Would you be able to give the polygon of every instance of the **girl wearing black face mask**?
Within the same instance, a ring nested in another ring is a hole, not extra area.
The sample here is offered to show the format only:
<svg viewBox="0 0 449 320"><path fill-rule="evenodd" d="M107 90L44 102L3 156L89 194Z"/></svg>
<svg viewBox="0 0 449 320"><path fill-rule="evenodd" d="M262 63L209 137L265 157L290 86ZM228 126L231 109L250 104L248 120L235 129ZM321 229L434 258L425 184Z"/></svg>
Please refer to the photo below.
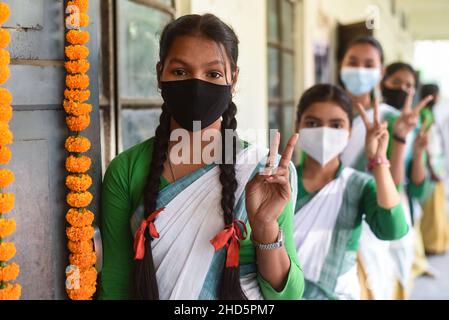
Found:
<svg viewBox="0 0 449 320"><path fill-rule="evenodd" d="M295 168L290 161L298 136L291 137L280 161L278 171L262 175L257 173L265 167L268 150L245 143L236 136L236 106L232 101L232 92L238 77L238 39L231 28L212 14L183 16L167 25L161 35L160 48L160 61L157 65L159 85L164 102L156 136L126 151L113 160L105 175L102 198L102 230L104 253L104 264L101 277L100 296L104 299L261 299L300 299L304 286L304 278L296 256L292 224L296 185L290 182L296 175ZM215 161L208 164L202 156L210 141L195 143L195 135L202 137L214 130L222 134L217 138L213 136L213 144L220 145L219 155L214 153ZM177 145L170 137L175 131L180 132L187 141L180 141L188 148L181 148L181 155L174 151ZM224 139L226 129L233 134L230 140ZM181 163L176 156L185 157L187 152L187 162ZM201 151L199 163L191 159Z"/></svg>
<svg viewBox="0 0 449 320"><path fill-rule="evenodd" d="M425 125L420 116L416 127L402 143L406 146L405 166L406 170L405 189L406 189L410 213L414 223L415 237L415 249L414 276L430 272L428 264L422 248L423 246L419 223L422 210L420 204L430 193L430 181L426 166L427 133L429 126ZM398 62L390 65L386 68L384 77L381 84L383 98L385 103L388 104L402 112L411 106L411 97L413 97L418 83L418 77L415 71L411 65L402 62ZM420 105L421 108L426 106L431 99L426 95ZM396 118L390 120L390 131L395 126ZM415 109L415 114L420 110ZM398 142L400 137L395 137Z"/></svg>
<svg viewBox="0 0 449 320"><path fill-rule="evenodd" d="M413 253L409 248L413 246L406 242L413 238L411 234L392 245L388 242L377 240L367 224L363 222L363 229L360 244L360 258L361 270L364 264L368 280L361 283L369 282L370 290L363 288L373 299L391 299L394 295L395 282L398 278L402 284L398 288L407 287ZM341 63L341 79L353 102L354 108L360 102L365 108L369 119L373 119L374 114L373 110L374 100L379 99L379 89L378 72L372 69L380 69L382 74L384 73L383 66L384 57L382 48L378 41L370 37L363 37L353 41L346 50ZM408 94L406 107L399 111L384 103L379 105L380 120L389 122L390 141L387 156L391 164L391 171L395 184L401 187L402 203L408 207L408 201L402 187L406 180L404 160L407 153L405 141L410 139L409 135L415 128L419 119L419 111L428 102L424 101L416 108L412 109L413 95ZM347 147L341 156L343 164L361 171L366 171L368 160L364 154L365 138L366 131L361 116L356 115L354 120L353 133ZM410 214L407 214L409 224L411 224ZM370 94L371 89L375 94ZM359 69L356 73L354 69ZM406 255L406 259L402 258Z"/></svg>

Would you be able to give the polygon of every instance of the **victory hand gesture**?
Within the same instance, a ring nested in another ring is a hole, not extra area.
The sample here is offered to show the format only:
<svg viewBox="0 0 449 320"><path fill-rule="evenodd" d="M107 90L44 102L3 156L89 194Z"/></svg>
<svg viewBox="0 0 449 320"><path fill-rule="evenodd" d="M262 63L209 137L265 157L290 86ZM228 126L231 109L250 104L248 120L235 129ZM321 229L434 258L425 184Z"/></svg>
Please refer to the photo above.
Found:
<svg viewBox="0 0 449 320"><path fill-rule="evenodd" d="M277 221L283 210L290 198L291 194L291 188L289 180L289 171L288 167L291 160L294 149L300 135L296 134L290 138L281 158L278 168L273 173L272 168L278 152L280 137L279 132L272 143L275 147L270 148L270 152L267 169L270 170L269 175L258 174L246 185L246 206L248 217L254 237L258 242L266 243L270 243L274 241L278 235L279 229Z"/></svg>
<svg viewBox="0 0 449 320"><path fill-rule="evenodd" d="M413 99L414 95L414 90L410 90L405 104L401 112L400 116L397 120L394 126L394 134L400 138L405 140L408 134L414 129L415 129L418 123L420 115L420 111L425 107L426 107L428 103L434 99L433 96L428 96L419 102L419 104L414 108L412 108Z"/></svg>
<svg viewBox="0 0 449 320"><path fill-rule="evenodd" d="M374 103L374 118L373 122L370 121L362 104L358 104L357 107L358 111L364 123L366 129L366 133L365 152L368 159L372 159L376 157L386 157L389 139L389 135L386 122L380 123L379 106L377 98Z"/></svg>

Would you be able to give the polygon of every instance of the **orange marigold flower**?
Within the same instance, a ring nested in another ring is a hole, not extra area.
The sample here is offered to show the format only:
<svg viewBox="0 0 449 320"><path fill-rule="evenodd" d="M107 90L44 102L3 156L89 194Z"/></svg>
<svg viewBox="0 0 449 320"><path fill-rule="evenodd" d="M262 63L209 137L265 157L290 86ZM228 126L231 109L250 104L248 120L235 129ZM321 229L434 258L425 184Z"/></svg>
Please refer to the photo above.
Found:
<svg viewBox="0 0 449 320"><path fill-rule="evenodd" d="M12 144L13 140L13 133L10 131L9 126L8 124L1 122L0 123L0 145L5 145Z"/></svg>
<svg viewBox="0 0 449 320"><path fill-rule="evenodd" d="M8 122L12 119L13 113L13 109L11 106L7 105L0 105L0 121L3 122L7 123Z"/></svg>
<svg viewBox="0 0 449 320"><path fill-rule="evenodd" d="M7 169L0 169L0 189L6 188L7 187L12 183L14 182L15 178L14 174L11 170Z"/></svg>
<svg viewBox="0 0 449 320"><path fill-rule="evenodd" d="M0 238L5 238L9 236L15 232L16 230L16 224L15 220L11 219L0 219Z"/></svg>
<svg viewBox="0 0 449 320"><path fill-rule="evenodd" d="M4 289L0 289L0 300L19 300L21 295L21 286L18 284L7 284L5 288Z"/></svg>
<svg viewBox="0 0 449 320"><path fill-rule="evenodd" d="M86 191L91 187L92 183L92 179L89 175L85 174L82 174L78 175L68 175L66 178L66 186L67 186L69 190L76 192L81 192Z"/></svg>
<svg viewBox="0 0 449 320"><path fill-rule="evenodd" d="M0 261L4 261L2 262L8 261L13 258L16 253L16 249L14 243L8 242L3 242L1 243L0 244Z"/></svg>
<svg viewBox="0 0 449 320"><path fill-rule="evenodd" d="M0 50L0 66L5 66L10 64L10 55L9 51L5 50Z"/></svg>
<svg viewBox="0 0 449 320"><path fill-rule="evenodd" d="M90 123L90 117L87 113L86 115L76 116L72 116L66 117L66 122L69 129L70 130L74 132L79 132L83 131L89 127Z"/></svg>
<svg viewBox="0 0 449 320"><path fill-rule="evenodd" d="M11 105L12 103L13 98L9 90L4 88L0 88L0 105Z"/></svg>
<svg viewBox="0 0 449 320"><path fill-rule="evenodd" d="M94 286L91 286L87 287L81 287L78 289L73 289L67 290L68 297L72 300L92 300L93 295L96 291L96 287Z"/></svg>
<svg viewBox="0 0 449 320"><path fill-rule="evenodd" d="M88 75L84 74L76 74L74 75L67 75L66 78L66 84L68 88L73 89L80 89L84 90L88 88L90 83L90 80Z"/></svg>
<svg viewBox="0 0 449 320"><path fill-rule="evenodd" d="M0 5L0 25L2 25L9 19L10 15L10 9L8 4L1 2Z"/></svg>
<svg viewBox="0 0 449 320"><path fill-rule="evenodd" d="M71 115L78 116L89 114L92 110L92 106L91 104L83 103L79 103L72 101L68 100L64 100L64 101L63 105L66 112Z"/></svg>
<svg viewBox="0 0 449 320"><path fill-rule="evenodd" d="M16 280L20 272L20 268L18 264L14 263L13 263L4 267L0 267L0 282L2 281L6 282L7 281L11 281Z"/></svg>
<svg viewBox="0 0 449 320"><path fill-rule="evenodd" d="M64 94L66 99L80 102L84 102L90 99L90 91L88 90L74 90L66 89Z"/></svg>
<svg viewBox="0 0 449 320"><path fill-rule="evenodd" d="M74 6L78 7L79 12L83 13L87 13L87 12L89 8L89 4L88 0L72 0L67 3L68 8L70 6Z"/></svg>
<svg viewBox="0 0 449 320"><path fill-rule="evenodd" d="M71 60L86 60L89 55L89 49L87 46L79 45L69 45L65 47L65 52L67 57Z"/></svg>
<svg viewBox="0 0 449 320"><path fill-rule="evenodd" d="M66 139L65 146L66 150L70 152L77 153L83 153L87 152L91 148L91 144L89 140L89 139L86 138L81 136L71 136Z"/></svg>
<svg viewBox="0 0 449 320"><path fill-rule="evenodd" d="M92 267L82 270L73 265L66 273L67 280L71 281L71 286L66 288L70 290L76 290L85 287L95 287L97 283L97 272L95 268L96 267Z"/></svg>
<svg viewBox="0 0 449 320"><path fill-rule="evenodd" d="M68 248L71 253L81 253L93 251L93 244L92 240L87 240L89 241L69 241L68 244Z"/></svg>
<svg viewBox="0 0 449 320"><path fill-rule="evenodd" d="M11 36L8 30L3 28L0 28L0 49L4 49L7 48L11 40Z"/></svg>
<svg viewBox="0 0 449 320"><path fill-rule="evenodd" d="M15 195L12 193L0 193L0 214L2 214L10 212L14 207L15 199Z"/></svg>
<svg viewBox="0 0 449 320"><path fill-rule="evenodd" d="M81 228L73 227L68 227L66 230L66 234L69 240L72 241L87 241L92 239L94 234L94 228L91 226L88 226L84 227L79 227Z"/></svg>
<svg viewBox="0 0 449 320"><path fill-rule="evenodd" d="M74 227L80 227L89 226L93 223L94 219L94 213L87 209L77 209L71 208L66 215L66 219L69 224Z"/></svg>
<svg viewBox="0 0 449 320"><path fill-rule="evenodd" d="M90 37L89 32L81 30L69 30L66 35L67 42L73 45L84 45L88 43L90 39Z"/></svg>
<svg viewBox="0 0 449 320"><path fill-rule="evenodd" d="M70 155L66 160L66 168L68 172L73 173L86 173L90 168L92 163L90 158L86 156L76 156Z"/></svg>
<svg viewBox="0 0 449 320"><path fill-rule="evenodd" d="M96 262L96 256L95 252L91 252L78 254L70 254L69 259L70 264L72 265L76 265L82 271L92 267Z"/></svg>
<svg viewBox="0 0 449 320"><path fill-rule="evenodd" d="M67 202L71 207L78 208L83 208L89 206L93 199L93 195L89 192L87 191L85 192L78 193L74 192L70 192L67 196Z"/></svg>
<svg viewBox="0 0 449 320"><path fill-rule="evenodd" d="M89 23L89 19L90 20L88 15L84 13L72 13L68 18L67 16L66 22L71 29L78 29L82 27L88 27Z"/></svg>
<svg viewBox="0 0 449 320"><path fill-rule="evenodd" d="M11 158L12 154L10 150L7 146L1 146L0 144L0 165L4 165L8 164Z"/></svg>
<svg viewBox="0 0 449 320"><path fill-rule="evenodd" d="M81 287L95 286L96 284L97 276L97 272L95 268L96 267L92 267L88 269L80 272L81 284L80 282Z"/></svg>
<svg viewBox="0 0 449 320"><path fill-rule="evenodd" d="M10 69L6 66L0 66L0 85L3 85L9 79L10 75Z"/></svg>
<svg viewBox="0 0 449 320"><path fill-rule="evenodd" d="M87 73L90 68L90 64L88 60L84 59L80 60L69 61L65 62L65 67L67 72L71 74L83 74Z"/></svg>

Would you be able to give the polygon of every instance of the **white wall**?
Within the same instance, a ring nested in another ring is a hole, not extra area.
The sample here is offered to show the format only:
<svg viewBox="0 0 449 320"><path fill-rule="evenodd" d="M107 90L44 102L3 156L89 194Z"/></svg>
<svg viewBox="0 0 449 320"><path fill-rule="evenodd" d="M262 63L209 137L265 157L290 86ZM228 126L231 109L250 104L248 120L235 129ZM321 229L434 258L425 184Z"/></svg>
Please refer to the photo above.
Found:
<svg viewBox="0 0 449 320"><path fill-rule="evenodd" d="M297 69L305 71L302 73L303 79L298 81L303 87L297 90L303 90L314 84L314 74L313 43L322 41L330 43L332 51L332 57L335 58L337 46L337 30L338 24L350 24L365 21L375 15L378 22L377 28L374 31L374 35L381 43L384 49L386 57L386 64L397 61L413 62L413 56L414 52L413 39L409 31L404 31L400 26L399 19L390 13L390 0L302 0L300 4L303 20L299 22L303 27L303 40L296 44L297 51L303 56L299 62L303 64ZM332 68L334 73L338 72L335 62Z"/></svg>
<svg viewBox="0 0 449 320"><path fill-rule="evenodd" d="M244 132L248 129L267 130L268 126L268 111L267 107L268 103L267 88L267 63L266 6L264 0L192 0L188 1L180 1L179 12L180 15L191 13L195 13L199 14L210 13L214 14L233 27L240 40L240 44L239 48L240 52L239 61L240 73L236 96L234 100L238 108L238 113L237 117L239 132L243 133L242 137L245 138ZM267 135L258 142L266 145ZM253 140L248 137L249 141Z"/></svg>

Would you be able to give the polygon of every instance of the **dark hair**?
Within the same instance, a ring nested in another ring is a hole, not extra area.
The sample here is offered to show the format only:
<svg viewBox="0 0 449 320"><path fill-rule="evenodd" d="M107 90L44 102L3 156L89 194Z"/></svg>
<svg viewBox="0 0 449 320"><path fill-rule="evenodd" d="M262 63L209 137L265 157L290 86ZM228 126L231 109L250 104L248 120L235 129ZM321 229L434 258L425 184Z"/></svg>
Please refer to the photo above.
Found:
<svg viewBox="0 0 449 320"><path fill-rule="evenodd" d="M379 41L375 38L371 36L361 36L352 41L346 48L344 51L344 54L340 57L343 61L344 57L351 48L357 45L366 44L370 45L377 49L380 55L382 65L383 64L384 64L385 57L383 48Z"/></svg>
<svg viewBox="0 0 449 320"><path fill-rule="evenodd" d="M231 62L231 71L235 72L237 68L238 52L238 39L231 27L212 14L190 15L183 16L168 24L163 30L160 41L160 65L163 65L174 41L178 36L193 35L203 36L220 44L225 48L227 56ZM153 155L144 191L144 197L145 219L155 210L160 186L160 177L163 171L163 165L167 158L167 153L170 131L171 115L163 104L159 123L154 140ZM134 274L134 294L137 299L149 299L154 300L159 299L159 294L151 248L151 237L146 229L145 254L143 260L136 260ZM234 219L235 192L238 186L236 178L235 165L223 160L220 166L221 173L219 179L222 185L222 193L221 206L223 210L224 222L226 226L231 225ZM246 299L240 284L240 274L239 267L227 268L223 264L223 270L218 287L218 299ZM237 109L235 104L231 102L227 110L222 116L222 138L226 129L236 130L237 124L236 117ZM236 159L236 137L234 136L232 141L233 145L232 158ZM222 143L223 149L223 158L226 157L225 143Z"/></svg>
<svg viewBox="0 0 449 320"><path fill-rule="evenodd" d="M422 86L421 91L421 98L424 98L430 95L434 96L434 97L438 95L440 91L439 86L436 84L426 84Z"/></svg>
<svg viewBox="0 0 449 320"><path fill-rule="evenodd" d="M401 62L391 63L385 70L385 73L382 81L382 85L384 85L385 81L391 76L397 72L400 71L404 70L410 72L413 76L415 80L415 89L418 85L419 79L417 74L413 67L409 64Z"/></svg>
<svg viewBox="0 0 449 320"><path fill-rule="evenodd" d="M436 84L425 84L427 85L423 85L421 89L421 98L423 99L430 95L434 97L434 98L432 101L428 102L427 107L431 110L432 110L436 103L437 96L439 95L440 91L439 86Z"/></svg>
<svg viewBox="0 0 449 320"><path fill-rule="evenodd" d="M329 84L317 84L306 91L302 96L297 107L297 112L296 125L299 126L302 116L307 109L312 105L316 103L323 102L332 102L338 105L344 110L348 117L351 126L352 128L353 116L353 111L352 102L350 98L346 92L339 87Z"/></svg>

